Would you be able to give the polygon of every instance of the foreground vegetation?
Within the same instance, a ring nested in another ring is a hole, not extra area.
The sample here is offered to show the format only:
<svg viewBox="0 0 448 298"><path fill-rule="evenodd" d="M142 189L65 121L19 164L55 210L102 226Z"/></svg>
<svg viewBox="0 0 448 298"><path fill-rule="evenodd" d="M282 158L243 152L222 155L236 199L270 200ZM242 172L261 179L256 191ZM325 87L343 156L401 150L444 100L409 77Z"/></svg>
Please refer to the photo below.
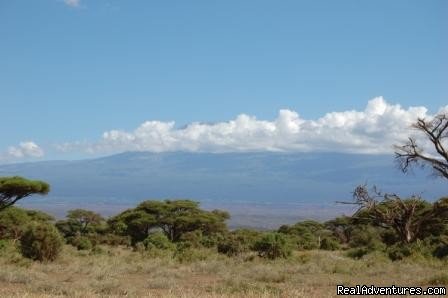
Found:
<svg viewBox="0 0 448 298"><path fill-rule="evenodd" d="M52 297L57 296L86 297L111 297L118 296L141 297L324 297L335 296L337 284L352 285L359 284L392 285L419 285L424 287L434 285L448 285L447 260L425 258L417 255L398 261L392 261L385 255L378 252L366 255L358 259L349 258L344 251L328 251L320 250L296 251L287 259L268 260L251 253L229 258L210 249L196 249L192 252L176 256L171 253L163 252L136 251L130 248L120 246L116 247L101 245L94 250L78 250L71 246L65 245L60 256L53 262L34 262L21 256L10 241L2 249L0 260L0 297Z"/></svg>
<svg viewBox="0 0 448 298"><path fill-rule="evenodd" d="M323 297L335 296L337 284L350 285L363 284L407 286L448 286L448 250L447 199L443 198L432 204L413 198L399 201L404 207L413 206L413 213L407 212L409 219L400 211L395 214L398 223L382 220L384 214L393 215L394 199L374 203L379 209L363 209L351 217L339 217L323 223L307 220L289 226L285 225L274 231L260 231L244 229L228 230L225 222L229 215L221 210L208 211L200 209L198 203L186 200L146 201L133 208L107 219L91 211L79 209L69 211L65 219L57 221L49 215L38 211L9 207L0 212L0 297L48 297L59 296L84 297L112 297L116 296L147 297ZM402 237L409 233L399 228L402 223L412 223L411 237Z"/></svg>

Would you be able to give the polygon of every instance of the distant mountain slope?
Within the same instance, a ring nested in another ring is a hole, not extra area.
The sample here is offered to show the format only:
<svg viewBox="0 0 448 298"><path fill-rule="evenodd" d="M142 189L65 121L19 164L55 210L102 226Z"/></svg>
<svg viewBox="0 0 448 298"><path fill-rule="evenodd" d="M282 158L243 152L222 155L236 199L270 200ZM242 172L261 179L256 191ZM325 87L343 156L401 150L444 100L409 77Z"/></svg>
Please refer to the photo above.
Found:
<svg viewBox="0 0 448 298"><path fill-rule="evenodd" d="M350 200L351 192L356 185L366 182L378 185L382 190L406 195L417 193L430 200L434 200L448 193L448 185L445 181L427 178L428 173L418 172L414 175L404 175L395 167L392 156L321 153L304 153L296 154L274 153L231 153L221 154L199 153L163 153L129 152L102 158L74 161L52 161L4 165L0 165L0 176L9 175L21 175L45 180L51 184L52 190L48 198L36 200L29 199L33 204L57 202L63 205L89 204L126 205L132 206L139 201L150 198L189 198L200 201L211 208L216 206L225 207L234 211L242 210L239 206L265 206L266 215L283 206L298 205L315 206L314 213L325 206L333 206L336 200ZM263 210L258 215L263 216ZM291 208L283 207L286 211Z"/></svg>

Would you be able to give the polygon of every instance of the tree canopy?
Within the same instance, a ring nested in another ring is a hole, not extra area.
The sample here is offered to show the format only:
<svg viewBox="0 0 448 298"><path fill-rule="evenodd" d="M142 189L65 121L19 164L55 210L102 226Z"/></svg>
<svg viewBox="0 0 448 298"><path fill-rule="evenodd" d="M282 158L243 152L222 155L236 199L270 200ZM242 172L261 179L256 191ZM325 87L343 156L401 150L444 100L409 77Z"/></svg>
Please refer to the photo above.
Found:
<svg viewBox="0 0 448 298"><path fill-rule="evenodd" d="M48 183L38 180L30 180L22 177L16 176L11 177L0 177L0 210L4 209L14 204L18 201L24 198L34 194L45 195L50 191L50 187Z"/></svg>
<svg viewBox="0 0 448 298"><path fill-rule="evenodd" d="M59 230L62 233L66 236L84 235L90 232L97 230L100 225L105 222L103 217L99 214L89 210L79 209L74 209L67 212L66 220L60 220L56 222L56 226Z"/></svg>
<svg viewBox="0 0 448 298"><path fill-rule="evenodd" d="M207 211L200 209L198 202L187 200L169 200L161 201L149 200L141 203L135 208L127 210L109 220L112 229L119 233L130 235L134 243L135 242L141 241L147 237L152 229L160 229L172 241L178 241L184 233L200 230L205 235L221 232L227 229L225 222L229 217L229 213L217 210Z"/></svg>

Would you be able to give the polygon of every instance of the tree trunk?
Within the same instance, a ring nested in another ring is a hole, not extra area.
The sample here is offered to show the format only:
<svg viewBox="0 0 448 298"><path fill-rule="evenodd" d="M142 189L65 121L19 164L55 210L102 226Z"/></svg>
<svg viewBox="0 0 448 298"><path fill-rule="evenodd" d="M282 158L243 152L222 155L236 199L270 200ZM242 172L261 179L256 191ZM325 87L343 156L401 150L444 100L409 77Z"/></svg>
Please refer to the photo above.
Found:
<svg viewBox="0 0 448 298"><path fill-rule="evenodd" d="M411 225L410 221L407 221L404 227L404 234L405 232L404 239L406 243L408 243L412 242L414 233L412 232Z"/></svg>

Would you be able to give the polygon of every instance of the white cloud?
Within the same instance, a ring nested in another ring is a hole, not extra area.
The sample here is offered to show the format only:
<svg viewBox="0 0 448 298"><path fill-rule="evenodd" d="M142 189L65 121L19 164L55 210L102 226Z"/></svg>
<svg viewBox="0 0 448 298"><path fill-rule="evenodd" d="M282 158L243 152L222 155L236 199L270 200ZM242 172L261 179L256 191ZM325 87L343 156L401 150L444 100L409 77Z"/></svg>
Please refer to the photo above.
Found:
<svg viewBox="0 0 448 298"><path fill-rule="evenodd" d="M364 111L357 111L331 112L316 120L306 120L300 117L297 112L289 110L280 110L276 119L272 121L260 120L253 116L242 114L238 116L233 120L211 124L195 122L181 128L176 128L175 122L147 121L143 123L133 131L113 130L105 132L97 142L90 143L86 142L59 144L58 149L62 151L83 151L96 154L106 154L127 151L149 151L153 152L176 151L211 152L272 151L298 152L315 151L322 151L356 153L391 153L393 144L404 140L413 132L409 127L419 117L431 117L425 107L412 107L405 109L397 104L389 104L380 96L369 101ZM448 105L440 110L448 110Z"/></svg>
<svg viewBox="0 0 448 298"><path fill-rule="evenodd" d="M39 158L44 156L44 150L35 143L30 141L25 142L21 142L18 146L10 146L4 153L0 152L0 162L7 162L14 161L31 158Z"/></svg>
<svg viewBox="0 0 448 298"><path fill-rule="evenodd" d="M74 7L79 7L81 3L81 0L64 0L64 3L69 6Z"/></svg>

